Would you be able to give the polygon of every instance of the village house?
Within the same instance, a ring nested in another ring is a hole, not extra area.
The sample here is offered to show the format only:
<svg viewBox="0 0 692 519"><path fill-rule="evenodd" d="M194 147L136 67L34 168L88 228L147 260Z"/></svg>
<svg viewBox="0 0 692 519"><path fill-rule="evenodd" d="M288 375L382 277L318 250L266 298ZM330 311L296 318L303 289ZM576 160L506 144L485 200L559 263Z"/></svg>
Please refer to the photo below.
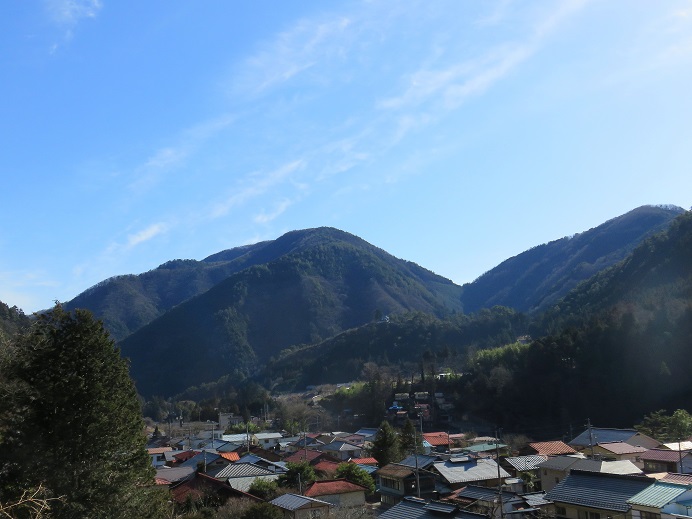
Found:
<svg viewBox="0 0 692 519"><path fill-rule="evenodd" d="M479 458L472 456L453 456L447 460L434 462L431 468L432 471L438 474L440 479L449 489L454 490L466 485L470 483L474 483L482 486L496 486L501 483L504 479L510 477L510 474L499 466L494 460L487 458Z"/></svg>
<svg viewBox="0 0 692 519"><path fill-rule="evenodd" d="M546 498L554 502L556 518L573 519L603 519L621 517L631 517L629 500L651 485L655 480L642 476L629 476L572 470L566 478L546 494Z"/></svg>
<svg viewBox="0 0 692 519"><path fill-rule="evenodd" d="M433 473L422 469L416 470L412 467L395 463L391 463L381 468L375 472L377 488L380 494L380 500L383 505L390 506L400 502L405 496L428 497L435 495L436 485L436 479Z"/></svg>
<svg viewBox="0 0 692 519"><path fill-rule="evenodd" d="M622 442L627 443L633 446L640 446L649 449L660 447L660 442L633 429L623 429L601 428L591 427L586 430L569 442L569 446L584 454L591 455L591 447L603 443Z"/></svg>
<svg viewBox="0 0 692 519"><path fill-rule="evenodd" d="M318 480L310 484L304 493L305 496L319 499L330 503L336 506L349 508L365 506L365 496L367 489L362 486L349 481L345 479L335 479L333 480Z"/></svg>
<svg viewBox="0 0 692 519"><path fill-rule="evenodd" d="M451 519L487 519L487 516L461 509L458 505L452 503L436 501L430 501L413 497L406 497L400 502L384 512L379 517L379 519L438 519L442 518Z"/></svg>
<svg viewBox="0 0 692 519"><path fill-rule="evenodd" d="M281 433L273 432L264 432L252 434L251 438L251 442L255 445L257 445L267 450L276 448L279 444L282 438Z"/></svg>
<svg viewBox="0 0 692 519"><path fill-rule="evenodd" d="M644 472L651 473L663 472L684 473L692 473L692 454L688 451L675 451L665 448L650 449L640 454L641 460L644 466Z"/></svg>
<svg viewBox="0 0 692 519"><path fill-rule="evenodd" d="M282 511L284 519L312 519L325 518L329 516L331 504L325 501L301 495L288 493L273 499L270 503Z"/></svg>
<svg viewBox="0 0 692 519"><path fill-rule="evenodd" d="M582 456L570 455L572 456L560 456L552 457L538 465L540 472L542 490L548 492L567 477L572 470L579 470L600 473L628 475L635 475L642 474L642 470L628 460L620 461L608 461L588 459Z"/></svg>
<svg viewBox="0 0 692 519"><path fill-rule="evenodd" d="M561 441L546 441L544 442L530 442L525 448L521 450L521 454L526 455L554 456L576 454L576 450L565 443Z"/></svg>
<svg viewBox="0 0 692 519"><path fill-rule="evenodd" d="M594 456L598 459L602 459L610 461L616 461L629 460L640 469L644 467L643 461L641 459L641 454L649 450L644 447L631 445L625 442L603 442L593 447Z"/></svg>
<svg viewBox="0 0 692 519"><path fill-rule="evenodd" d="M679 516L690 516L690 511L692 508L692 485L688 484L680 484L657 481L656 482L629 499L627 503L631 505L631 513L632 519L658 519L664 516L670 517Z"/></svg>

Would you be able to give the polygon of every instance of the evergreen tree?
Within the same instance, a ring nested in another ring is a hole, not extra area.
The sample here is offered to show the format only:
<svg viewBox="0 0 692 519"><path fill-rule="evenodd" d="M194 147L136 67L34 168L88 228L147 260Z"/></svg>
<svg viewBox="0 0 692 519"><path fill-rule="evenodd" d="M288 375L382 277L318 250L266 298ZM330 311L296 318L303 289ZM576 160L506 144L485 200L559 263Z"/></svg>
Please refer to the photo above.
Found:
<svg viewBox="0 0 692 519"><path fill-rule="evenodd" d="M414 423L408 418L405 423L400 435L400 445L402 453L405 454L418 452L419 454L423 452L422 436L416 432Z"/></svg>
<svg viewBox="0 0 692 519"><path fill-rule="evenodd" d="M344 478L351 482L362 486L368 489L368 493L371 494L375 492L375 483L373 477L361 467L355 463L345 462L338 465L336 472L336 478Z"/></svg>
<svg viewBox="0 0 692 519"><path fill-rule="evenodd" d="M96 321L88 311L78 310L70 314L57 305L54 309L40 316L28 331L18 338L0 364L0 372L11 392L0 398L0 434L0 493L2 501L27 489L41 486L59 500L52 502L52 516L60 518L80 518L163 517L165 498L153 486L153 469L146 451L139 401L125 363L100 321Z"/></svg>
<svg viewBox="0 0 692 519"><path fill-rule="evenodd" d="M385 419L381 424L373 442L371 450L372 455L378 462L378 466L382 467L390 463L400 461L401 457L401 450L398 435Z"/></svg>

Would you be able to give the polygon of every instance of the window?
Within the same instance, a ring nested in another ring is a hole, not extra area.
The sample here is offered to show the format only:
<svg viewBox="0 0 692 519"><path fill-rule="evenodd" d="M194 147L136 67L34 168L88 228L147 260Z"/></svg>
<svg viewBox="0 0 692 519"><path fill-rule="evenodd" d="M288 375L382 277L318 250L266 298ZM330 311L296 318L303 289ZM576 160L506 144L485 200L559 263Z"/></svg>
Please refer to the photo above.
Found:
<svg viewBox="0 0 692 519"><path fill-rule="evenodd" d="M556 517L557 516L563 516L563 517L567 515L565 507L559 506L555 506Z"/></svg>
<svg viewBox="0 0 692 519"><path fill-rule="evenodd" d="M595 512L591 512L582 510L578 510L578 518L581 519L600 519L600 514Z"/></svg>
<svg viewBox="0 0 692 519"><path fill-rule="evenodd" d="M381 486L397 490L400 490L400 481L391 478L381 477Z"/></svg>
<svg viewBox="0 0 692 519"><path fill-rule="evenodd" d="M644 511L640 511L640 515L641 519L660 519L661 515L654 512Z"/></svg>

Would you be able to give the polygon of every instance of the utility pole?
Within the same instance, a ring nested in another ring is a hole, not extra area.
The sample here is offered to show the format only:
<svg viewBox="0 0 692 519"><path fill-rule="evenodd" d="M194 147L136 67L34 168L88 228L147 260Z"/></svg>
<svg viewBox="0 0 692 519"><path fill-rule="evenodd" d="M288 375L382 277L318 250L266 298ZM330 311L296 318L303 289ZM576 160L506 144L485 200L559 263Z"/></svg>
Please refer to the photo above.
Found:
<svg viewBox="0 0 692 519"><path fill-rule="evenodd" d="M587 425L589 433L589 442L590 446L591 458L594 459L594 443L592 427L590 422L590 418L588 418L587 421Z"/></svg>
<svg viewBox="0 0 692 519"><path fill-rule="evenodd" d="M504 519L504 511L502 483L500 463L499 445L498 430L496 429L495 439L496 455L497 472L498 482L498 494L500 517L502 519Z"/></svg>
<svg viewBox="0 0 692 519"><path fill-rule="evenodd" d="M418 463L417 440L417 435L415 425L414 428L414 445L415 467L415 473L416 481L417 497L420 498L421 496L420 491L420 487L419 468ZM422 424L421 426L421 436L422 434Z"/></svg>

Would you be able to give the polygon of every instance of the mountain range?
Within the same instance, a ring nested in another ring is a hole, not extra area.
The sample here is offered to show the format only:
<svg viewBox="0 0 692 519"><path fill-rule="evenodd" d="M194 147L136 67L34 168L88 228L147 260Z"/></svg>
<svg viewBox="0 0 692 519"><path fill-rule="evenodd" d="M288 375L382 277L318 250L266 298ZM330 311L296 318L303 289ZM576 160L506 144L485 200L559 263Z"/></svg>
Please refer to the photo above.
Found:
<svg viewBox="0 0 692 519"><path fill-rule="evenodd" d="M63 305L67 308L87 308L100 318L131 362L131 372L142 395L175 395L188 387L213 381L232 372L248 373L268 364L276 368L278 359L300 359L300 351L313 345L344 344L344 333L357 334L378 330L376 324L391 315L390 331L396 324L395 316L418 316L421 323L431 320L422 336L435 336L436 320L452 330L445 341L450 346L486 347L512 339L525 332L526 320L516 316L523 312L536 316L554 308L574 287L626 259L639 244L668 227L684 210L676 207L643 206L590 230L536 247L507 260L463 287L413 263L399 259L351 234L330 227L292 231L274 240L219 252L202 260L172 260L144 274L120 276L103 281ZM320 356L323 373L339 376L339 363ZM520 312L497 311L490 317L480 311L500 305L510 307ZM376 357L383 352L366 348L352 357L365 360L365 354ZM501 333L478 323L495 322ZM485 330L485 338L468 330ZM412 351L400 357L411 359Z"/></svg>

